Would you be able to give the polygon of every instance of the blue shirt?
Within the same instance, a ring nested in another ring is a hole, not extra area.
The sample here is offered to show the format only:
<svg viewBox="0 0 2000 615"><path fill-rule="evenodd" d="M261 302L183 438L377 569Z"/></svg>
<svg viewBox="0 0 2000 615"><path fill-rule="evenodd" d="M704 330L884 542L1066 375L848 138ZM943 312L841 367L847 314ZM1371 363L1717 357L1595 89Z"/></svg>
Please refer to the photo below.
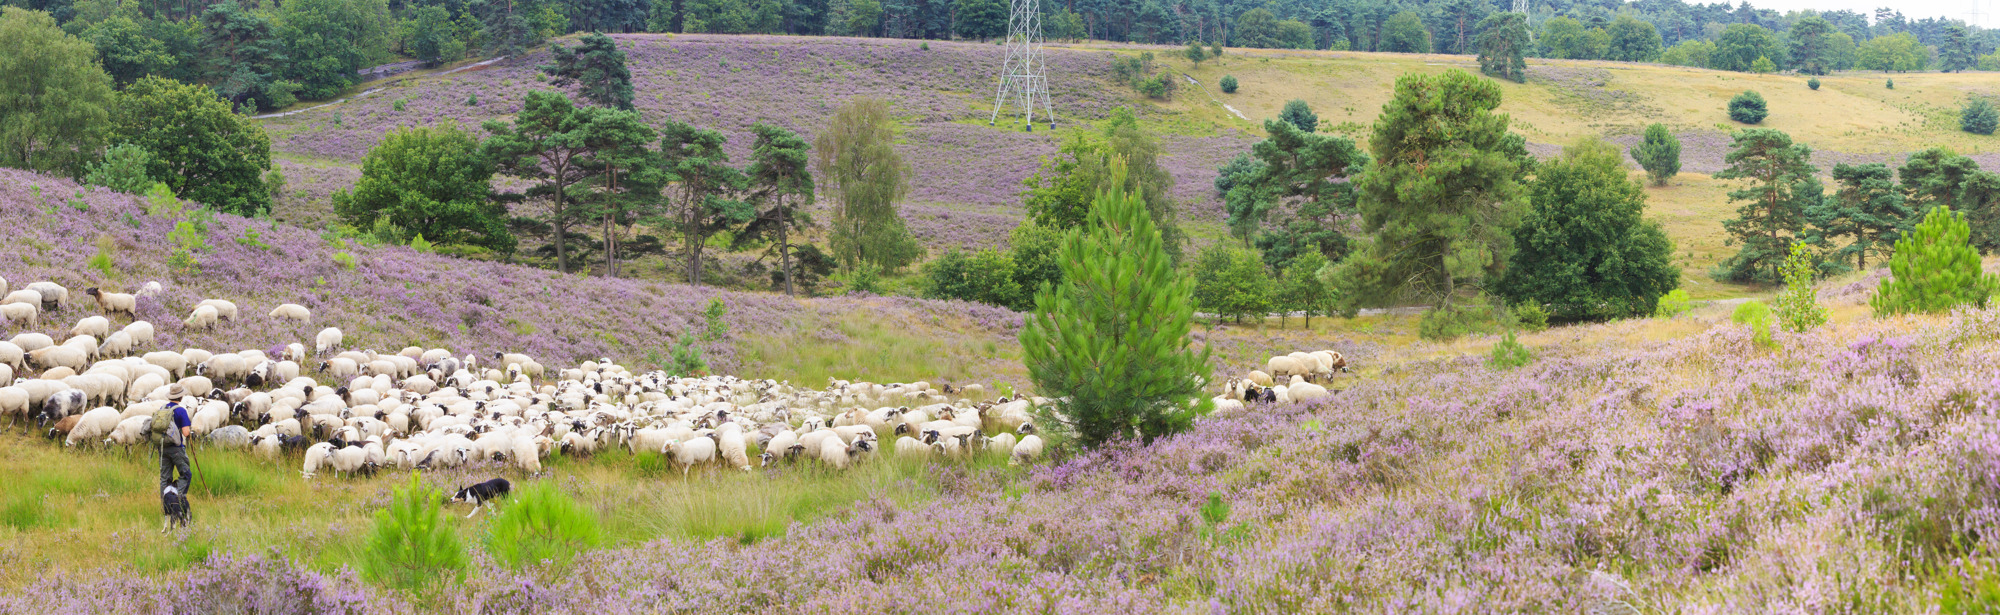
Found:
<svg viewBox="0 0 2000 615"><path fill-rule="evenodd" d="M168 408L172 409L174 418L174 427L168 430L166 438L167 442L174 445L182 446L186 445L182 435L182 428L191 427L191 421L186 410L181 404L170 402Z"/></svg>

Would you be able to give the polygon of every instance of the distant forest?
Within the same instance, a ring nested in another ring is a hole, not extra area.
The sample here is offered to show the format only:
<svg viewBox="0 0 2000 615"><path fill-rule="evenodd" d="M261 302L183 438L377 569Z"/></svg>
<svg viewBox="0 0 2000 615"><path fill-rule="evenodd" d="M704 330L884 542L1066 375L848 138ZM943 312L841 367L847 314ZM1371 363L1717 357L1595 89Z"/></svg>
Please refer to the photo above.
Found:
<svg viewBox="0 0 2000 615"><path fill-rule="evenodd" d="M263 110L334 96L357 81L363 68L409 58L432 65L470 57L521 54L554 37L575 32L662 32L749 33L980 40L1005 36L1009 8L1004 0L247 0L9 0L6 4L47 12L67 31L94 44L105 68L121 87L150 74L209 86L241 108ZM1848 11L1780 13L1748 4L1686 4L1676 0L1603 1L1537 0L1529 21L1537 39L1528 56L1661 62L1736 70L1798 70L1809 74L1852 68L1884 70L2000 70L2000 34L1934 16L1915 20L1887 7L1869 15ZM1471 54L1482 18L1507 9L1502 0L1438 0L1407 2L1376 0L1047 0L1044 4L1047 37L1167 44Z"/></svg>

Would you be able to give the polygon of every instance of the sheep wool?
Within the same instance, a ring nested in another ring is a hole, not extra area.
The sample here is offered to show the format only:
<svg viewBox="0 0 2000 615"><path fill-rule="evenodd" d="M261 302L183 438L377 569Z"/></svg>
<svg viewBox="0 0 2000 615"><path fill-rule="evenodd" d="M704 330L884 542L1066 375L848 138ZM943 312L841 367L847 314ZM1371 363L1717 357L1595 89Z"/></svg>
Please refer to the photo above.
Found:
<svg viewBox="0 0 2000 615"><path fill-rule="evenodd" d="M310 324L311 318L310 310L298 304L287 303L278 306L270 312L269 316L275 319L292 320Z"/></svg>

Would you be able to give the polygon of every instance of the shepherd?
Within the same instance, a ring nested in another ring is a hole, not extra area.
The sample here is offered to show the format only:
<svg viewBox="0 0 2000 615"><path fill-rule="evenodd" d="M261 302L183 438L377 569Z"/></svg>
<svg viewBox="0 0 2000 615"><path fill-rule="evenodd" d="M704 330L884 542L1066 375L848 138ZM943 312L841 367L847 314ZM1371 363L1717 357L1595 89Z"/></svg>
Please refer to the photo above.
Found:
<svg viewBox="0 0 2000 615"><path fill-rule="evenodd" d="M187 495L192 478L186 445L191 435L191 421L185 405L187 391L183 385L176 383L168 387L169 402L155 419L155 424L164 424L161 452L160 483L164 515L163 532L177 523L184 527L187 522Z"/></svg>

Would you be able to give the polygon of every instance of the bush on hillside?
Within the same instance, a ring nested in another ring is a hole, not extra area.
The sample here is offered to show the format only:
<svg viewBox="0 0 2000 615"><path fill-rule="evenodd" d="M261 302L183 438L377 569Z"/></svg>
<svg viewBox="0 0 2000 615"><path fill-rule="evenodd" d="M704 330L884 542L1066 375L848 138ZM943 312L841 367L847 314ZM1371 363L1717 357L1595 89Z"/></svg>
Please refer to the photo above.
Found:
<svg viewBox="0 0 2000 615"><path fill-rule="evenodd" d="M1822 82L1815 77L1808 79L1807 83L1808 89L1816 91L1820 88Z"/></svg>
<svg viewBox="0 0 2000 615"><path fill-rule="evenodd" d="M1772 323L1772 313L1768 305L1760 301L1751 300L1742 304L1732 313L1731 320L1736 323L1747 326L1751 331L1753 343L1761 347L1774 348L1776 344L1772 337L1771 327Z"/></svg>
<svg viewBox="0 0 2000 615"><path fill-rule="evenodd" d="M1219 83L1221 90L1225 93L1234 93L1238 90L1239 82L1234 76L1227 76L1222 77Z"/></svg>
<svg viewBox="0 0 2000 615"><path fill-rule="evenodd" d="M1633 158L1648 174L1655 186L1665 186L1668 180L1677 175L1681 165L1680 161L1681 145L1677 138L1662 124L1655 123L1648 126L1640 143L1633 146L1630 151Z"/></svg>
<svg viewBox="0 0 2000 615"><path fill-rule="evenodd" d="M926 298L964 300L1009 307L1019 306L1022 301L1022 289L1018 283L1014 263L1008 254L988 249L969 254L954 248L923 267L923 293Z"/></svg>
<svg viewBox="0 0 2000 615"><path fill-rule="evenodd" d="M1816 259L1805 243L1795 241L1783 266L1784 288L1775 299L1775 311L1779 321L1788 331L1801 332L1826 324L1829 310L1817 302L1817 294L1813 286L1814 273L1817 269Z"/></svg>
<svg viewBox="0 0 2000 615"><path fill-rule="evenodd" d="M1684 289L1675 289L1660 298L1657 304L1655 315L1659 317L1675 317L1692 309L1692 300L1690 294Z"/></svg>
<svg viewBox="0 0 2000 615"><path fill-rule="evenodd" d="M496 559L509 567L518 568L544 563L565 567L577 554L594 549L603 541L603 534L596 513L561 491L559 487L550 481L534 481L514 493L509 503L496 514L489 528L485 549Z"/></svg>
<svg viewBox="0 0 2000 615"><path fill-rule="evenodd" d="M1731 119L1744 124L1758 124L1769 115L1765 99L1755 91L1746 91L1732 99L1728 104L1728 112Z"/></svg>
<svg viewBox="0 0 2000 615"><path fill-rule="evenodd" d="M1504 336L1502 340L1494 345L1490 351L1488 364L1497 369L1511 369L1525 366L1532 362L1533 358L1532 351L1524 345L1519 343L1515 332L1509 331Z"/></svg>
<svg viewBox="0 0 2000 615"><path fill-rule="evenodd" d="M456 531L446 520L441 509L442 494L422 483L418 473L412 473L406 486L396 489L388 507L376 513L373 528L363 544L359 567L368 580L393 588L414 591L454 579L462 579L468 564L468 556Z"/></svg>
<svg viewBox="0 0 2000 615"><path fill-rule="evenodd" d="M2000 125L2000 113L1992 103L1982 98L1974 98L1961 110L1961 127L1966 132L1983 135L1992 135Z"/></svg>
<svg viewBox="0 0 2000 615"><path fill-rule="evenodd" d="M1751 65L1750 69L1752 73L1765 74L1775 72L1777 69L1774 64L1767 56L1759 56Z"/></svg>
<svg viewBox="0 0 2000 615"><path fill-rule="evenodd" d="M2000 285L2000 278L1984 273L1979 255L1970 243L1970 226L1964 216L1943 205L1932 209L1915 229L1897 242L1889 266L1893 279L1883 282L1870 304L1878 315L1913 313L1942 313L1961 305L1985 306L1991 296Z"/></svg>

